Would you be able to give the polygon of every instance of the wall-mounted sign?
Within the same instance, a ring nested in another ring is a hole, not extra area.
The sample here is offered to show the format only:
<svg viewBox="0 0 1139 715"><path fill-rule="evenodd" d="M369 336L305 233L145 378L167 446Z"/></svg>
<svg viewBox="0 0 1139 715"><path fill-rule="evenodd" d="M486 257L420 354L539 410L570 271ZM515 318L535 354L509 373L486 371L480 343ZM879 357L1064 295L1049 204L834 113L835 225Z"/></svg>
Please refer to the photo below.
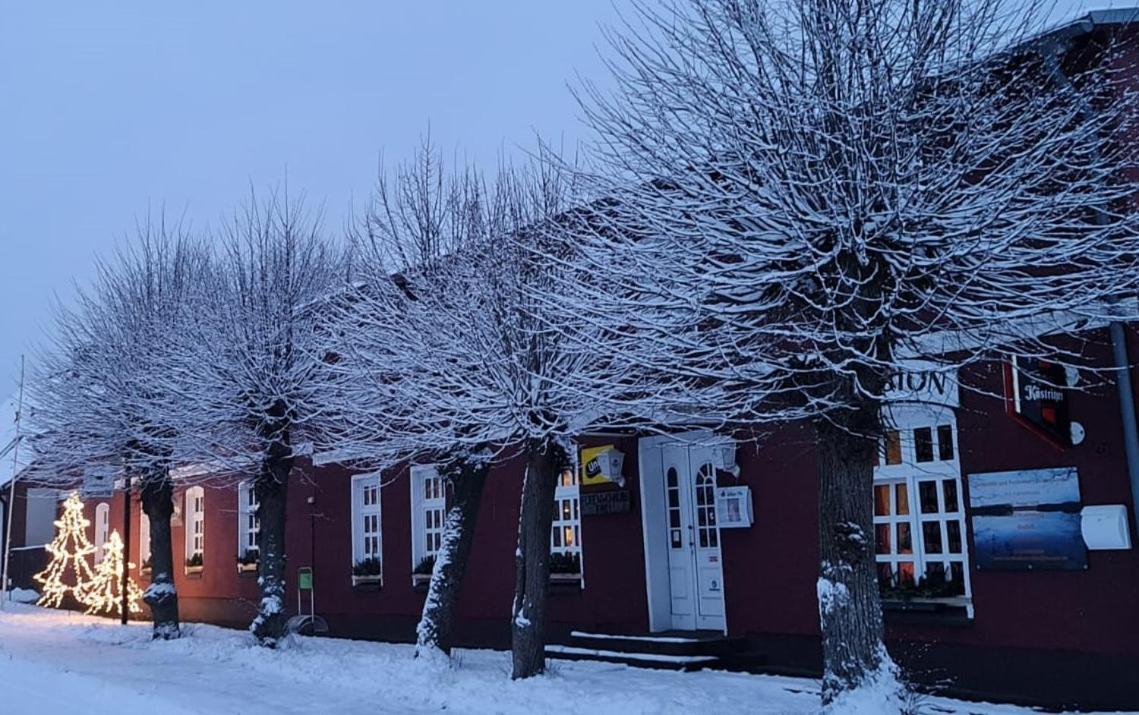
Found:
<svg viewBox="0 0 1139 715"><path fill-rule="evenodd" d="M720 528L743 528L750 527L754 521L750 486L733 486L731 487L721 487L716 490L716 517Z"/></svg>
<svg viewBox="0 0 1139 715"><path fill-rule="evenodd" d="M581 482L584 485L602 484L612 482L624 487L624 480L622 471L624 454L616 449L614 445L610 444L581 449L580 462L582 471Z"/></svg>
<svg viewBox="0 0 1139 715"><path fill-rule="evenodd" d="M888 402L910 402L958 407L960 401L957 371L924 361L909 361L903 363L902 369L892 375L886 387L885 397Z"/></svg>
<svg viewBox="0 0 1139 715"><path fill-rule="evenodd" d="M968 477L977 569L1006 570L1078 570L1087 568L1087 550L1081 534L1080 496L1077 470L1073 467L974 474Z"/></svg>
<svg viewBox="0 0 1139 715"><path fill-rule="evenodd" d="M582 514L587 516L613 514L629 512L631 508L631 496L629 490L621 490L594 492L583 492L580 496L580 509Z"/></svg>
<svg viewBox="0 0 1139 715"><path fill-rule="evenodd" d="M1035 429L1064 446L1072 446L1073 441L1067 394L1069 373L1063 366L1040 359L1014 358L1009 368L1010 396L1010 407L1013 412Z"/></svg>

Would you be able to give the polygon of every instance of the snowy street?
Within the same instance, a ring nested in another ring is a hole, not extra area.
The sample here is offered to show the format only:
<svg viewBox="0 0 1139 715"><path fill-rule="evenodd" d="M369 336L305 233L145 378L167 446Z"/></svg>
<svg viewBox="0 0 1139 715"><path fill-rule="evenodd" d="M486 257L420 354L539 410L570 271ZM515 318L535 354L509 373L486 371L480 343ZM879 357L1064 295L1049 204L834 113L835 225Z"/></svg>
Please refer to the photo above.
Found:
<svg viewBox="0 0 1139 715"><path fill-rule="evenodd" d="M686 674L589 663L555 663L551 675L522 682L509 681L509 653L486 651L461 651L455 670L439 673L411 660L411 646L300 637L282 651L272 652L254 646L248 634L206 625L187 625L188 637L173 642L151 642L148 622L123 627L110 620L14 604L0 614L0 710L6 714L70 712L173 715L185 713L420 713L445 711L454 713L811 713L817 711L817 686L809 680L712 672ZM968 704L934 698L922 701L923 710L933 713L974 713L981 715L1030 712L1021 708Z"/></svg>

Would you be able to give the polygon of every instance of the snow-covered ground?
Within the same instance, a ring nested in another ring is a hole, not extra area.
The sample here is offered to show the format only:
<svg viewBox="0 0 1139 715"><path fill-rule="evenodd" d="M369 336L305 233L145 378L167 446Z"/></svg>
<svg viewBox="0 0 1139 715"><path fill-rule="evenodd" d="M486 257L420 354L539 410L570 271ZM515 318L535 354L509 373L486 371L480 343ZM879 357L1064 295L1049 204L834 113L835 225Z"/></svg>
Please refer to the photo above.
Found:
<svg viewBox="0 0 1139 715"><path fill-rule="evenodd" d="M816 683L808 680L715 672L679 673L637 669L605 664L556 662L548 676L521 682L510 682L508 652L459 651L457 667L440 673L412 660L410 646L299 637L285 649L274 652L255 647L245 633L204 625L189 625L186 638L171 642L150 642L148 623L123 627L110 620L13 604L0 613L0 713L61 713L68 712L134 714L232 713L286 715L290 713L593 713L812 713L818 710ZM997 714L1030 712L1013 707L970 704L932 698L921 703L929 713Z"/></svg>

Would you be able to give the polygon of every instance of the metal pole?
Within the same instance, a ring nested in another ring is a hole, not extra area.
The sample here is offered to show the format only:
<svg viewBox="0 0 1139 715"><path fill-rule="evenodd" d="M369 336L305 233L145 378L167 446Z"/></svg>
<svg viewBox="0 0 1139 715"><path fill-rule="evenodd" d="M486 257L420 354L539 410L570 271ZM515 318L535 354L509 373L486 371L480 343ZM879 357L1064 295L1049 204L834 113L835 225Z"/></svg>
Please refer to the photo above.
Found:
<svg viewBox="0 0 1139 715"><path fill-rule="evenodd" d="M123 550L121 582L120 586L121 592L121 624L125 626L128 622L129 608L129 586L130 572L129 574L131 535L131 477L128 469L125 476L124 491L124 501Z"/></svg>
<svg viewBox="0 0 1139 715"><path fill-rule="evenodd" d="M3 569L0 575L0 609L4 608L4 603L11 597L9 589L9 577L12 525L14 510L15 489L18 472L18 464L19 444L21 437L21 425L24 383L24 370L25 366L24 355L20 357L20 372L19 393L15 423L15 434L13 448L13 462L4 527L6 532L4 542Z"/></svg>

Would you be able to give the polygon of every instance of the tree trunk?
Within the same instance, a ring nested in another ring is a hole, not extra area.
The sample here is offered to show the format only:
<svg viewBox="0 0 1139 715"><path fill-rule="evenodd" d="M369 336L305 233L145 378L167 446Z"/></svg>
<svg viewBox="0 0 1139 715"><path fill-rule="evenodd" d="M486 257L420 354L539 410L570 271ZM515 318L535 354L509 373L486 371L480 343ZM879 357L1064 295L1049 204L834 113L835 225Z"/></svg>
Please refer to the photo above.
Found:
<svg viewBox="0 0 1139 715"><path fill-rule="evenodd" d="M489 464L484 462L472 463L465 461L455 465L442 475L452 486L453 501L447 511L441 545L435 563L421 619L417 628L417 643L415 657L424 657L430 659L439 654L449 657L452 645L455 608L473 543L475 527L484 488L489 470Z"/></svg>
<svg viewBox="0 0 1139 715"><path fill-rule="evenodd" d="M831 704L839 695L877 680L887 669L892 677L892 667L883 643L883 628L874 554L873 501L872 484L876 445L877 415L870 424L846 428L823 422L816 424L820 508L819 519L820 575L817 587L824 659L822 697L824 706Z"/></svg>
<svg viewBox="0 0 1139 715"><path fill-rule="evenodd" d="M150 526L151 583L144 593L143 598L152 611L153 639L171 640L180 637L180 628L178 599L173 577L174 565L170 522L173 510L173 486L167 469L161 468L154 473L145 475L141 488L141 505L149 520Z"/></svg>
<svg viewBox="0 0 1139 715"><path fill-rule="evenodd" d="M558 478L567 461L565 450L551 440L532 443L529 447L526 475L524 480L516 557L516 586L512 612L512 635L513 679L527 678L543 673L545 664L544 645L544 630L546 603L549 584L549 561L554 498Z"/></svg>
<svg viewBox="0 0 1139 715"><path fill-rule="evenodd" d="M262 646L274 648L286 634L285 589L285 575L286 561L285 546L288 480L294 461L288 446L279 442L272 445L262 467L262 471L254 486L258 501L258 515L259 523L258 548L259 552L258 579L261 593L258 614L249 628Z"/></svg>

